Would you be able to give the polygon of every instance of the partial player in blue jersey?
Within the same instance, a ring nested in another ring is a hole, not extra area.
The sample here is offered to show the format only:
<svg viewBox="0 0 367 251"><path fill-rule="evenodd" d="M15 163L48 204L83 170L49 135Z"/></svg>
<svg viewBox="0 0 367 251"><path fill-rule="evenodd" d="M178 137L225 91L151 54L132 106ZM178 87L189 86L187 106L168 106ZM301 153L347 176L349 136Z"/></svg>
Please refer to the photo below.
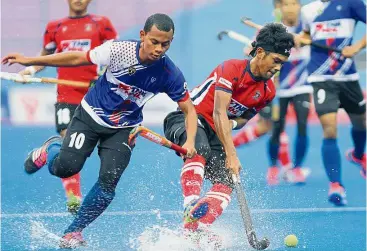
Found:
<svg viewBox="0 0 367 251"><path fill-rule="evenodd" d="M76 110L63 141L59 136L51 137L39 148L32 151L26 160L25 165L28 169L33 168L37 170L42 166L47 165L51 174L61 178L69 177L81 171L86 160L90 156L98 142L98 151L101 161L101 165L98 180L85 198L73 222L66 230L60 242L60 248L75 248L86 244L81 234L82 230L103 213L115 196L115 189L122 174L129 162L134 145L130 144L128 140L131 130L143 121L142 110L146 102L158 93L166 93L172 100L177 102L180 109L184 112L186 119L187 140L183 146L189 151L186 157L192 158L196 152L194 147L197 128L197 115L188 93L184 77L180 71L165 53L169 48L173 38L174 30L174 24L170 17L164 14L154 14L147 19L144 29L140 31L140 41L117 41L111 40L87 52L67 52L47 56L33 57L29 58L19 54L10 54L3 59L3 63L29 65L66 66L73 66L97 64L108 66L105 72L97 81L94 87L89 90Z"/></svg>
<svg viewBox="0 0 367 251"><path fill-rule="evenodd" d="M325 45L336 47L342 50L342 54L311 46L310 61L307 68L309 75L308 80L313 86L315 107L323 128L324 137L321 150L323 162L330 182L330 187L328 197L330 202L338 206L345 205L346 201L345 189L341 180L341 160L340 151L337 142L337 111L339 107L344 108L350 118L352 125L351 134L354 148L346 152L348 160L359 166L362 176L366 176L366 156L365 152L366 140L366 104L358 81L359 77L352 57L366 46L366 36L357 42L353 44L353 34L356 23L360 21L366 24L366 4L361 0L323 1L317 0L303 7L301 11L303 27L303 32L295 38L297 43L306 39Z"/></svg>
<svg viewBox="0 0 367 251"><path fill-rule="evenodd" d="M304 160L308 147L307 128L307 121L310 105L310 94L312 91L312 86L307 81L307 65L309 60L310 46L305 46L300 48L293 48L290 56L287 61L283 65L278 76L275 77L275 83L278 88L276 100L279 102L279 116L273 116L273 131L268 146L268 152L270 163L267 175L267 182L270 186L279 184L279 178L280 170L277 162L279 153L281 133L284 131L288 106L289 102L293 104L295 110L297 121L297 136L295 140L295 150L293 158L293 168L284 170L284 178L289 182L297 184L304 183L307 176L310 172L308 168L302 168L302 164ZM282 19L281 23L287 27L288 32L295 33L302 31L302 25L299 19L301 5L299 0L279 0L280 5L279 8Z"/></svg>

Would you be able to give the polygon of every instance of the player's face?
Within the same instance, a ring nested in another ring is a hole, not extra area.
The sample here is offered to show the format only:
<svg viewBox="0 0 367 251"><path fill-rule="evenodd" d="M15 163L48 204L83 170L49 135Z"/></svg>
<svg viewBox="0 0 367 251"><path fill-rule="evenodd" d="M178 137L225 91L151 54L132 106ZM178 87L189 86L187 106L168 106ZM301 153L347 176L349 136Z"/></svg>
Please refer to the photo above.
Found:
<svg viewBox="0 0 367 251"><path fill-rule="evenodd" d="M280 8L282 16L285 19L289 22L296 22L296 21L298 18L301 6L298 0L282 0Z"/></svg>
<svg viewBox="0 0 367 251"><path fill-rule="evenodd" d="M259 71L262 78L269 79L272 77L278 72L279 72L282 66L288 59L289 58L285 56L277 53L267 53L263 50L260 48L261 50L257 52L257 57L259 57L258 64Z"/></svg>
<svg viewBox="0 0 367 251"><path fill-rule="evenodd" d="M71 10L75 12L84 12L87 8L91 0L68 0L68 3Z"/></svg>
<svg viewBox="0 0 367 251"><path fill-rule="evenodd" d="M150 31L146 33L142 29L140 32L140 37L142 42L142 46L143 50L142 51L143 55L140 56L142 56L149 61L153 61L157 60L168 50L173 39L173 30L167 32L159 30L155 25L153 25Z"/></svg>

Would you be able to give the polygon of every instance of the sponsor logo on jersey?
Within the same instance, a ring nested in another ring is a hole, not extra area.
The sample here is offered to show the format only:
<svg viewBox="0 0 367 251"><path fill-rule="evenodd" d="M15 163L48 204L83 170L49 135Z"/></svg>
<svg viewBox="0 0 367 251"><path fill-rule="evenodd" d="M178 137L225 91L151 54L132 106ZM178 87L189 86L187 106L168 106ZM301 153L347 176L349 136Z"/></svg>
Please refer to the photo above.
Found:
<svg viewBox="0 0 367 251"><path fill-rule="evenodd" d="M122 82L120 82L117 89L116 90L116 94L120 95L125 101L125 102L129 103L133 102L138 104L139 105L142 103L147 95L148 92L141 89L137 87L128 85Z"/></svg>
<svg viewBox="0 0 367 251"><path fill-rule="evenodd" d="M248 108L245 106L237 102L232 99L231 100L230 104L227 110L227 115L232 116L238 117L242 115Z"/></svg>
<svg viewBox="0 0 367 251"><path fill-rule="evenodd" d="M259 99L261 95L260 91L257 90L253 97L253 99L258 100Z"/></svg>
<svg viewBox="0 0 367 251"><path fill-rule="evenodd" d="M128 68L128 72L129 76L131 76L135 74L136 73L136 69L132 66Z"/></svg>
<svg viewBox="0 0 367 251"><path fill-rule="evenodd" d="M321 23L316 24L316 32L334 33L338 32L338 28L341 27L341 22L337 20L336 21L332 21Z"/></svg>
<svg viewBox="0 0 367 251"><path fill-rule="evenodd" d="M70 51L87 51L91 49L91 40L89 39L79 39L75 40L65 40L61 41L61 51L65 52Z"/></svg>
<svg viewBox="0 0 367 251"><path fill-rule="evenodd" d="M89 24L85 24L85 31L91 31L92 29L92 24L88 23Z"/></svg>

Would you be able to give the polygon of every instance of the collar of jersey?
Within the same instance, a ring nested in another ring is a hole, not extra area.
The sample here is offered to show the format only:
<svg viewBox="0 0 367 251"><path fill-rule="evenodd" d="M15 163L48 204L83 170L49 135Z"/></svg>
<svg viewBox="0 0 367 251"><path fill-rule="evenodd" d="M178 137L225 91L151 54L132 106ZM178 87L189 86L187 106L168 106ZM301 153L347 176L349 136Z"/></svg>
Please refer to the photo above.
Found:
<svg viewBox="0 0 367 251"><path fill-rule="evenodd" d="M87 14L83 16L73 17L68 16L69 19L81 19L87 17L89 17L91 15L87 13Z"/></svg>

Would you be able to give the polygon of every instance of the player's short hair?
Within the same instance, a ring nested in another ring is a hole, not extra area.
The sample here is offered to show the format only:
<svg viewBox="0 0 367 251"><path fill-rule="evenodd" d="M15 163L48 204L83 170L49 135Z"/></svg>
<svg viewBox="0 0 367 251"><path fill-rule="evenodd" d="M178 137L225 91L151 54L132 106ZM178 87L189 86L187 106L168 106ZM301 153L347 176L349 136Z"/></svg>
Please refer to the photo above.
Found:
<svg viewBox="0 0 367 251"><path fill-rule="evenodd" d="M275 2L279 2L281 5L283 2L283 0L274 0L274 5L274 7L276 3ZM301 4L301 0L297 0L298 3Z"/></svg>
<svg viewBox="0 0 367 251"><path fill-rule="evenodd" d="M175 29L174 24L174 23L171 18L167 15L165 14L158 13L151 15L146 21L144 26L144 30L145 32L149 32L153 26L154 25L161 31L170 32L168 31L172 30L174 34Z"/></svg>
<svg viewBox="0 0 367 251"><path fill-rule="evenodd" d="M273 0L273 5L275 8L277 4L282 2L280 1L282 0Z"/></svg>
<svg viewBox="0 0 367 251"><path fill-rule="evenodd" d="M294 47L294 38L292 34L288 32L285 26L279 23L269 23L264 26L259 32L256 37L256 41L253 42L252 46L254 47L253 54L255 54L255 52L258 47L262 47L266 52L273 52L289 56L289 53L292 47Z"/></svg>

